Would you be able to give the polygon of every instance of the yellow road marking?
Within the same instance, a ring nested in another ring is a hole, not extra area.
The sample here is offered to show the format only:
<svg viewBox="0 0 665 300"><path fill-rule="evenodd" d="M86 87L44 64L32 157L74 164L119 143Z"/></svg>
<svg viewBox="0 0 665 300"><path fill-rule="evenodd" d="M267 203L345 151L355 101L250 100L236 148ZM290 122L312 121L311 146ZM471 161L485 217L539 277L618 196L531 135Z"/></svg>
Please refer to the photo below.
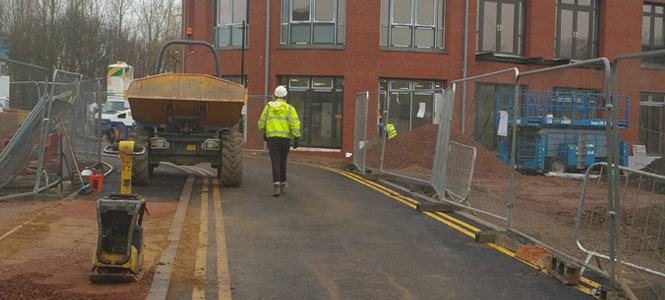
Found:
<svg viewBox="0 0 665 300"><path fill-rule="evenodd" d="M452 228L453 228L462 233L466 235L475 239L475 233L467 230L449 221L443 219L433 213L429 212L425 212L425 214L438 221L447 225Z"/></svg>
<svg viewBox="0 0 665 300"><path fill-rule="evenodd" d="M216 174L213 174L212 171L207 170L196 166L190 166L189 168L194 170L200 173L204 173L201 175L206 175L214 177L216 177Z"/></svg>
<svg viewBox="0 0 665 300"><path fill-rule="evenodd" d="M213 178L213 200L215 219L215 230L217 251L216 255L217 279L217 287L218 299L231 299L230 278L230 273L228 267L228 258L222 212L220 192L218 178ZM205 266L205 261L207 253L207 207L208 193L209 189L207 176L216 177L211 171L194 166L189 166L188 168L204 176L204 182L201 207L202 211L202 218L204 218L203 211L205 205L206 212L205 216L206 220L205 229L203 227L203 220L201 223L201 228L199 234L199 248L203 237L206 244L202 251L200 247L197 252L197 258L195 274L199 272L203 273L194 276L200 281L205 282L205 268L200 265L200 260L203 259L203 266ZM194 289L192 299L205 299L205 289L198 287Z"/></svg>
<svg viewBox="0 0 665 300"><path fill-rule="evenodd" d="M219 181L216 177L213 181L214 185L213 191L216 228L216 239L217 251L216 255L217 267L217 277L218 299L222 300L225 299L231 299L230 280L230 273L228 267L228 259L223 218L219 185Z"/></svg>
<svg viewBox="0 0 665 300"><path fill-rule="evenodd" d="M200 210L201 210L200 217L200 223L197 254L195 265L195 270L194 274L197 284L194 288L192 294L192 300L201 299L205 299L206 266L207 262L208 219L208 178L204 176L203 181Z"/></svg>

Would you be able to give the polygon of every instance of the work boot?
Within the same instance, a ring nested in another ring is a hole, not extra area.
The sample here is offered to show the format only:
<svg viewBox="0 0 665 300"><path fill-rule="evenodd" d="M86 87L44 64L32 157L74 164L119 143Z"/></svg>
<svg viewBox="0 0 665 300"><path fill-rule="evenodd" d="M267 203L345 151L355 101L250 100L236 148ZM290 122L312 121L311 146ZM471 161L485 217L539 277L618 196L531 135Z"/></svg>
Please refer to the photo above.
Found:
<svg viewBox="0 0 665 300"><path fill-rule="evenodd" d="M282 182L284 183L281 183L280 187L281 193L285 193L288 187L288 186L287 182Z"/></svg>
<svg viewBox="0 0 665 300"><path fill-rule="evenodd" d="M277 197L279 197L281 192L281 187L279 183L279 182L273 184L273 191L272 196Z"/></svg>

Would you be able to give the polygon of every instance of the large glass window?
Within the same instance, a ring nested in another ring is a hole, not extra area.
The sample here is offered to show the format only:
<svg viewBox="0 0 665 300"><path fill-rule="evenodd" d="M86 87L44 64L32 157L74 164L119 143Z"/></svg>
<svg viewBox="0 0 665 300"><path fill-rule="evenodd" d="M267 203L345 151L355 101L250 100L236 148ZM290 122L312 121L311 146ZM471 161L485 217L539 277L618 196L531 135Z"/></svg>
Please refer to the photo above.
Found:
<svg viewBox="0 0 665 300"><path fill-rule="evenodd" d="M281 44L345 44L345 39L344 25L345 23L345 8L346 0L282 0L281 40Z"/></svg>
<svg viewBox="0 0 665 300"><path fill-rule="evenodd" d="M297 112L301 123L301 135L300 145L310 147L333 148L341 148L342 144L342 124L343 102L343 77L337 77L281 76L280 79L280 84L287 87L288 93L286 99L289 104L293 105Z"/></svg>
<svg viewBox="0 0 665 300"><path fill-rule="evenodd" d="M213 37L215 45L219 47L239 47L242 43L243 21L246 21L246 16L247 0L217 0L215 9L216 13L215 17L216 25L213 31ZM245 47L248 43L247 34L247 28L245 28Z"/></svg>
<svg viewBox="0 0 665 300"><path fill-rule="evenodd" d="M390 101L389 106L388 122L394 125L398 132L406 132L434 122L435 108L434 94L437 89L441 93L443 81L421 80L395 79L380 79L379 85L380 93L380 105L379 110L382 114L385 110L386 95Z"/></svg>
<svg viewBox="0 0 665 300"><path fill-rule="evenodd" d="M478 6L477 29L477 52L492 52L519 55L523 55L524 33L524 15L525 9L524 0L480 0Z"/></svg>
<svg viewBox="0 0 665 300"><path fill-rule="evenodd" d="M665 48L665 24L664 20L665 16L664 10L665 4L645 3L643 6L642 33L642 51L648 51L657 50ZM665 58L658 56L656 57L651 57L643 58L643 63L661 65L665 65Z"/></svg>
<svg viewBox="0 0 665 300"><path fill-rule="evenodd" d="M646 146L646 150L648 154L664 155L663 144L665 141L664 129L665 115L665 94L661 93L644 93L640 93L640 108L639 131L639 143Z"/></svg>
<svg viewBox="0 0 665 300"><path fill-rule="evenodd" d="M583 59L589 59L597 56L598 26L598 0L557 0L556 45L555 55L560 58Z"/></svg>
<svg viewBox="0 0 665 300"><path fill-rule="evenodd" d="M381 17L381 35L380 46L386 46L416 48L426 48L444 49L444 16L445 0L382 0Z"/></svg>

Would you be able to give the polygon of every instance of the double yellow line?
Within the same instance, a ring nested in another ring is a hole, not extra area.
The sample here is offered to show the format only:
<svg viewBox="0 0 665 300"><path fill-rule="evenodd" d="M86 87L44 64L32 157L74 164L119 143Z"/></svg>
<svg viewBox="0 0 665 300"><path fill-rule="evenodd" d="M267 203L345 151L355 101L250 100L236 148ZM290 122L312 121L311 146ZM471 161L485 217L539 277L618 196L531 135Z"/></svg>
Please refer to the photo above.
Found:
<svg viewBox="0 0 665 300"><path fill-rule="evenodd" d="M414 209L419 202L412 198L400 194L399 192L365 179L360 176L353 173L318 165L297 162L298 163L327 170L339 174L357 182L400 202ZM422 212L426 215L470 237L475 239L475 233L482 231L476 227L451 216L445 213L439 212L434 213L430 212ZM580 291L597 298L592 289L599 289L601 285L598 283L584 277L579 280L587 286L579 285L574 287ZM516 257L514 252L493 243L488 243L489 246L534 268L539 270L545 274L547 271Z"/></svg>
<svg viewBox="0 0 665 300"><path fill-rule="evenodd" d="M198 242L194 276L198 284L192 291L192 299L205 299L205 289L207 265L208 229L208 223L209 181L212 177L213 205L215 220L216 254L217 284L217 289L218 299L231 299L230 280L230 275L228 267L228 258L220 194L219 185L219 181L213 172L194 166L184 167L203 176L203 180L201 200L200 219Z"/></svg>

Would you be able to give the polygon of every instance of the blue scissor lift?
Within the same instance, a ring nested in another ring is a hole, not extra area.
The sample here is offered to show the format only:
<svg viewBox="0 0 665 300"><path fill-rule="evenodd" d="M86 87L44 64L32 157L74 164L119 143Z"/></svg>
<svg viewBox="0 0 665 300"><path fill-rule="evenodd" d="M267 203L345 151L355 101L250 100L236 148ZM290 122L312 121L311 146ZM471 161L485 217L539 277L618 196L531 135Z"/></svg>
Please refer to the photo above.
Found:
<svg viewBox="0 0 665 300"><path fill-rule="evenodd" d="M596 162L607 161L607 138L605 130L606 122L606 98L604 94L585 92L572 92L525 90L520 92L518 114L517 118L513 118L514 92L496 92L495 123L499 126L502 111L507 112L508 136L499 138L498 147L498 157L509 165L510 163L512 133L511 126L517 126L517 137L516 162L518 169L525 170L561 172L582 170ZM628 127L628 96L618 96L619 128L624 129ZM620 141L619 145L620 165L627 165L628 144Z"/></svg>

